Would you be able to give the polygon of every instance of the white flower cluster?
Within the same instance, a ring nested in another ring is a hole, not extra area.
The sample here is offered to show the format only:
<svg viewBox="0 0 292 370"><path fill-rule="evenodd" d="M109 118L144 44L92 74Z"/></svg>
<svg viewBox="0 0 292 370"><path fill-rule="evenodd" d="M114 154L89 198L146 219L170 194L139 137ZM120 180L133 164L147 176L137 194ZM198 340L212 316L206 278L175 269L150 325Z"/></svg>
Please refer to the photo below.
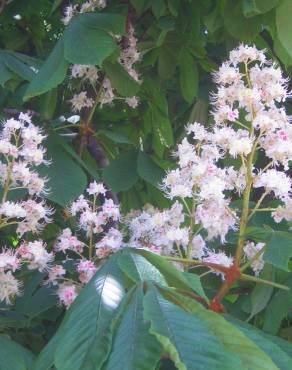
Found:
<svg viewBox="0 0 292 370"><path fill-rule="evenodd" d="M107 191L103 184L93 181L87 189L88 197L80 195L78 199L71 204L69 211L71 215L75 217L78 224L77 228L81 234L83 233L87 242L80 241L78 236L74 235L70 228L64 229L58 237L53 250L57 253L61 253L65 254L67 260L74 258L75 269L78 276L78 282L68 279L66 271L62 265L54 265L49 271L49 277L48 282L54 285L58 285L58 289L57 293L60 301L67 309L77 296L82 286L90 280L97 270L99 266L94 262L104 259L121 247L123 242L123 236L119 230L111 226L111 224L118 222L120 218L119 206L114 204L113 200L105 197ZM101 205L98 204L99 197L104 199Z"/></svg>
<svg viewBox="0 0 292 370"><path fill-rule="evenodd" d="M2 200L0 204L0 228L12 224L17 224L17 232L20 236L29 231L35 233L43 229L46 223L50 222L53 211L44 202L40 197L47 193L46 185L46 179L39 176L35 169L40 165L49 163L44 157L45 149L40 145L45 137L39 128L32 123L31 118L28 114L21 113L18 119L11 118L3 122L0 137L0 180L3 191ZM8 200L10 193L18 189L25 189L28 193L29 197L25 200L21 200L17 202Z"/></svg>
<svg viewBox="0 0 292 370"><path fill-rule="evenodd" d="M197 257L194 253L193 239L202 237L197 232L203 229L207 232L207 240L219 239L224 243L228 232L238 228L241 215L239 210L231 207L231 200L242 195L247 187L258 189L261 194L254 213L258 211L266 195L271 194L282 203L272 214L276 222L283 220L292 221L291 179L281 168L288 169L288 163L292 158L292 126L284 108L279 105L290 96L287 90L287 81L282 75L280 68L266 60L264 52L253 47L241 45L230 53L230 57L213 76L218 86L217 91L212 95L213 115L215 124L209 129L198 123L189 124L186 129L189 138L184 138L176 151L179 167L168 172L161 187L170 199L181 200L190 222L183 223L184 218L182 208L176 201L176 208L181 208L181 216L174 232L170 220L172 220L172 210L160 211L152 209L131 219L129 226L132 233L131 242L143 241L144 245L159 248L160 253L165 253L165 247L170 250L173 242L184 248L186 256L200 259L206 262L220 264L227 267L232 265L234 259L223 252L218 253L208 249L203 240L198 243ZM245 258L251 259L262 245L251 242L244 247ZM250 264L256 274L263 268L263 261L260 257ZM262 157L268 164L257 168L256 152ZM225 159L237 159L238 167L226 165ZM160 220L156 225L155 219Z"/></svg>

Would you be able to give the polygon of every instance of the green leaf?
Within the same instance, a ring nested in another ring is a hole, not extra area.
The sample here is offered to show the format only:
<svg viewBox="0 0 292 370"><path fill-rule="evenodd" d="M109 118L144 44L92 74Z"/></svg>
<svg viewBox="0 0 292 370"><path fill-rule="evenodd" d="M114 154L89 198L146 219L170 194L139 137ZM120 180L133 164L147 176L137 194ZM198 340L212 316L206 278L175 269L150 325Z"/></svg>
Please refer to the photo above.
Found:
<svg viewBox="0 0 292 370"><path fill-rule="evenodd" d="M58 93L56 88L49 91L45 94L39 99L39 111L42 117L46 120L51 120L54 116L54 115L56 108L58 97Z"/></svg>
<svg viewBox="0 0 292 370"><path fill-rule="evenodd" d="M144 120L147 124L151 125L155 133L155 136L160 143L164 146L168 147L172 145L174 141L172 127L168 117L163 113L162 112L159 107L152 105L151 105L145 114Z"/></svg>
<svg viewBox="0 0 292 370"><path fill-rule="evenodd" d="M152 4L152 0L130 0L131 4L133 5L135 9L138 14L139 15L147 10L151 5Z"/></svg>
<svg viewBox="0 0 292 370"><path fill-rule="evenodd" d="M64 148L64 149L72 158L77 163L90 175L96 180L98 181L99 180L99 176L97 172L97 170L94 166L90 165L83 160L69 144L59 136L58 136L51 134L52 135L53 135L55 141ZM83 154L86 155L86 149Z"/></svg>
<svg viewBox="0 0 292 370"><path fill-rule="evenodd" d="M156 289L149 285L144 301L145 318L151 322L150 333L154 335L161 344L179 370L220 370L229 370L240 369L238 359L226 350L224 348L218 339L210 332L206 323L163 298Z"/></svg>
<svg viewBox="0 0 292 370"><path fill-rule="evenodd" d="M13 78L13 73L7 68L6 64L2 61L0 63L0 84L3 88L5 84L8 80L9 80Z"/></svg>
<svg viewBox="0 0 292 370"><path fill-rule="evenodd" d="M112 85L117 91L121 95L125 97L130 97L135 95L138 91L140 87L139 83L133 79L119 63L112 63L107 61L102 64L104 68L107 76L110 80Z"/></svg>
<svg viewBox="0 0 292 370"><path fill-rule="evenodd" d="M46 275L47 274L36 272L30 276L29 275L29 279L25 282L23 294L19 297L17 299L15 303L15 309L18 313L23 314L27 316L31 319L53 307L57 305L58 299L55 290L48 286L41 286Z"/></svg>
<svg viewBox="0 0 292 370"><path fill-rule="evenodd" d="M47 147L47 158L52 159L52 164L48 166L42 166L39 173L41 173L49 178L48 185L50 192L47 198L56 203L62 206L66 206L72 201L76 199L85 190L87 183L87 178L82 168L71 157L64 148L57 135L50 135L46 142L45 146Z"/></svg>
<svg viewBox="0 0 292 370"><path fill-rule="evenodd" d="M198 94L198 85L199 79L197 65L195 62L193 57L189 51L185 47L181 51L179 60L180 80L180 85L183 97L190 104Z"/></svg>
<svg viewBox="0 0 292 370"><path fill-rule="evenodd" d="M188 291L192 290L200 295L205 298L206 298L205 294L201 285L200 281L187 277L179 271L171 264L162 257L160 256L142 249L135 249L134 251L145 258L159 270L165 279L169 286Z"/></svg>
<svg viewBox="0 0 292 370"><path fill-rule="evenodd" d="M154 15L157 19L164 15L165 15L166 9L165 0L156 0L152 2L152 10Z"/></svg>
<svg viewBox="0 0 292 370"><path fill-rule="evenodd" d="M121 144L133 144L131 140L127 138L124 134L114 131L107 130L101 129L100 131L99 129L97 135L101 135L100 134L105 136L109 139L116 143Z"/></svg>
<svg viewBox="0 0 292 370"><path fill-rule="evenodd" d="M164 173L164 171L154 162L153 161L150 156L145 153L140 151L138 155L137 166L138 173L141 178L155 186L158 187L162 180Z"/></svg>
<svg viewBox="0 0 292 370"><path fill-rule="evenodd" d="M273 288L274 287L263 284L256 284L256 285L252 292L250 296L251 306L251 308L250 315L246 321L250 321L253 317L264 309L267 305L270 299L273 292ZM275 275L274 268L273 266L269 264L265 264L265 266L261 274L261 278L271 281L274 281Z"/></svg>
<svg viewBox="0 0 292 370"><path fill-rule="evenodd" d="M240 369L273 370L279 370L267 355L260 349L258 345L251 340L238 329L227 321L223 316L206 309L193 299L191 299L176 292L172 292L168 289L160 289L164 296L180 306L186 310L207 323L209 330L213 332L228 350L241 360L240 367L233 367L238 370Z"/></svg>
<svg viewBox="0 0 292 370"><path fill-rule="evenodd" d="M265 261L285 271L289 271L288 263L292 255L292 234L288 232L280 231L274 231L270 239L266 245L266 250L263 257Z"/></svg>
<svg viewBox="0 0 292 370"><path fill-rule="evenodd" d="M225 4L223 15L224 19L224 23L229 33L235 38L242 41L252 41L257 35L261 30L261 26L262 22L261 16L257 16L250 18L245 18L242 12L242 6L240 0L227 0Z"/></svg>
<svg viewBox="0 0 292 370"><path fill-rule="evenodd" d="M0 359L1 357L0 366L0 370L32 370L34 361L35 359L33 354L28 350L23 347L19 344L13 341L4 335L0 335Z"/></svg>
<svg viewBox="0 0 292 370"><path fill-rule="evenodd" d="M139 177L137 171L137 153L134 151L127 151L122 154L116 159L111 162L103 171L103 178L109 187L115 192L123 191L129 189L137 182Z"/></svg>
<svg viewBox="0 0 292 370"><path fill-rule="evenodd" d="M267 308L265 313L264 320L263 330L272 334L277 334L280 327L283 319L288 316L291 311L292 303L292 275L284 283L285 285L291 287L289 291L280 290L276 292ZM292 349L292 344L291 347Z"/></svg>
<svg viewBox="0 0 292 370"><path fill-rule="evenodd" d="M35 96L40 95L52 89L62 83L66 75L68 67L68 62L64 59L63 41L60 39L46 61L35 76L29 85L24 96L24 100L27 100Z"/></svg>
<svg viewBox="0 0 292 370"><path fill-rule="evenodd" d="M159 76L163 79L169 79L173 77L176 68L181 47L182 43L181 36L173 32L168 32L166 36L162 45L159 50L158 69Z"/></svg>
<svg viewBox="0 0 292 370"><path fill-rule="evenodd" d="M80 20L78 16L70 22L63 35L64 41L64 55L68 62L79 64L91 64L101 66L103 61L113 53L117 48L116 44L112 37L108 33L103 30L85 26Z"/></svg>
<svg viewBox="0 0 292 370"><path fill-rule="evenodd" d="M290 370L292 367L292 358L286 353L284 349L282 349L280 345L281 339L277 344L277 339L281 338L275 338L275 341L272 336L268 335L252 326L244 323L230 316L226 316L227 319L236 326L239 330L243 332L246 337L250 339L257 344L260 349L268 355L277 367L271 367L271 368L285 370ZM270 370L270 366L265 368Z"/></svg>
<svg viewBox="0 0 292 370"><path fill-rule="evenodd" d="M115 336L111 353L108 362L105 367L105 370L115 370L119 369L132 370L155 370L161 354L160 345L149 332L149 323L146 323L143 317L143 291L141 286L136 289L127 306L118 328Z"/></svg>
<svg viewBox="0 0 292 370"><path fill-rule="evenodd" d="M270 1L264 0L244 0L243 3L243 13L245 17L252 17L256 15L268 12L279 4L279 0L268 0Z"/></svg>
<svg viewBox="0 0 292 370"><path fill-rule="evenodd" d="M59 345L56 349L55 356L55 365L57 369L68 370L100 370L107 357L110 349L111 341L111 323L116 313L125 294L121 272L117 265L116 257L112 256L95 275L82 291L74 303L66 314L65 318L66 322L60 329Z"/></svg>
<svg viewBox="0 0 292 370"><path fill-rule="evenodd" d="M278 35L278 37L281 43L285 48L290 56L292 57L292 49L291 26L292 3L290 0L289 0L283 0L276 10L276 24Z"/></svg>
<svg viewBox="0 0 292 370"><path fill-rule="evenodd" d="M154 281L161 285L167 285L165 280L163 276L156 267L151 264L148 260L141 256L135 253L130 247L121 251L118 256L118 263L121 269L132 281L137 282L142 282L148 280Z"/></svg>
<svg viewBox="0 0 292 370"><path fill-rule="evenodd" d="M111 13L107 13L101 12L103 13L90 13L80 14L75 18L78 18L82 24L88 27L104 30L104 31L113 33L115 35L127 35L126 28L126 19L124 15Z"/></svg>

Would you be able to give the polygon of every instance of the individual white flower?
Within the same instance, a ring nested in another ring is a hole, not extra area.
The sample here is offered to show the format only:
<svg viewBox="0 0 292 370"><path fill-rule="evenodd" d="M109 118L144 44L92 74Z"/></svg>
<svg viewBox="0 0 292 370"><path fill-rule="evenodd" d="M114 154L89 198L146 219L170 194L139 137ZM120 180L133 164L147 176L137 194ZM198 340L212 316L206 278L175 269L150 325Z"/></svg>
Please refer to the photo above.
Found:
<svg viewBox="0 0 292 370"><path fill-rule="evenodd" d="M105 195L105 194L107 191L103 184L101 183L97 183L96 181L92 181L94 182L90 183L88 188L87 189L87 193L90 195L98 195L100 194Z"/></svg>
<svg viewBox="0 0 292 370"><path fill-rule="evenodd" d="M194 236L191 242L191 250L190 257L196 259L202 259L206 252L206 244L204 240L200 234L195 236Z"/></svg>
<svg viewBox="0 0 292 370"><path fill-rule="evenodd" d="M282 198L283 197L287 197L291 190L291 179L282 172L278 171L274 169L270 169L265 172L261 173L255 178L254 183L254 187L258 188L259 187L264 187L266 192L271 192L273 191L276 197Z"/></svg>
<svg viewBox="0 0 292 370"><path fill-rule="evenodd" d="M254 242L249 242L247 243L246 243L243 249L246 259L249 260L253 259L258 252L262 250L265 246L265 243L259 243L255 244ZM263 259L263 253L251 263L251 267L257 276L260 272L263 268L265 263Z"/></svg>
<svg viewBox="0 0 292 370"><path fill-rule="evenodd" d="M12 275L11 271L7 271L9 272L0 272L0 302L4 301L7 305L11 304L14 297L20 294L20 282Z"/></svg>
<svg viewBox="0 0 292 370"><path fill-rule="evenodd" d="M78 94L74 94L73 98L69 101L71 102L73 111L79 111L84 108L88 108L92 107L94 103L93 99L88 97L86 91L83 91Z"/></svg>

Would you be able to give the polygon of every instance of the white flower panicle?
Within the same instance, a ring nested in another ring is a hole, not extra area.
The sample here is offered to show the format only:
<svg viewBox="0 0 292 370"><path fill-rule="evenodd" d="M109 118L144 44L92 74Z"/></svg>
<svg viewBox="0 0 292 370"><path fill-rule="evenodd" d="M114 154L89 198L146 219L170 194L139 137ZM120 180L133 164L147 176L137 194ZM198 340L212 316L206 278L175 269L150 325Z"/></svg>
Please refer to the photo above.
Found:
<svg viewBox="0 0 292 370"><path fill-rule="evenodd" d="M288 163L292 158L292 128L289 117L281 105L290 95L287 89L287 79L283 77L280 68L266 59L264 51L258 50L253 46L241 45L231 52L229 60L225 62L214 75L214 79L217 84L217 90L212 96L214 126L207 128L197 122L190 124L186 127L187 136L180 143L175 154L178 160L178 168L168 172L161 186L167 197L176 200L176 207L181 207L180 222L173 226L171 210L162 211L150 208L128 219L131 237L130 242L133 246L154 248L161 254L178 254L182 252L190 258L195 258L229 267L233 265L233 256L227 256L223 251L218 252L209 250L204 241L194 230L204 230L207 234L206 240L218 239L224 244L228 232L238 229L241 216L239 210L232 207L231 199L241 196L248 184L260 193L258 208L268 193L282 202L272 214L275 221L292 220L291 178L278 166L283 165L284 170L288 170ZM247 171L249 161L257 150L268 164L262 168L257 166L256 159L251 164L251 173ZM245 258L250 259L262 245L251 242L244 247ZM250 265L257 275L263 267L263 260L259 258ZM231 160L237 159L241 166L234 167L225 164L224 158ZM184 218L189 219L193 230L184 222Z"/></svg>

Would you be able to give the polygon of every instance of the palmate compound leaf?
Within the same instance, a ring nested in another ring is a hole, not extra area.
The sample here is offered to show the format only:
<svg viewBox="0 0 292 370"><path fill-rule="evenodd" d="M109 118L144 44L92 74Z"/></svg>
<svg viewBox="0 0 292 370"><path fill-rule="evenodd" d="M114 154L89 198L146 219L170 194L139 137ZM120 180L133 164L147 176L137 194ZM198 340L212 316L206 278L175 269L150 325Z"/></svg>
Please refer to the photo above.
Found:
<svg viewBox="0 0 292 370"><path fill-rule="evenodd" d="M56 334L39 356L35 370L49 370L53 363L57 370L97 370L101 368L107 357L110 349L111 341L111 323L116 313L125 294L125 290L123 286L123 276L117 264L115 255L113 255L96 274L83 290L69 310L66 314L63 322Z"/></svg>
<svg viewBox="0 0 292 370"><path fill-rule="evenodd" d="M35 358L31 352L12 340L5 336L0 334L0 370L33 370L33 365Z"/></svg>
<svg viewBox="0 0 292 370"><path fill-rule="evenodd" d="M168 354L179 370L241 370L246 369L241 366L240 360L226 348L208 327L208 324L203 320L191 314L164 298L154 286L148 284L147 292L144 298L144 315L145 319L150 321L150 333L154 335L161 344L166 353Z"/></svg>
<svg viewBox="0 0 292 370"><path fill-rule="evenodd" d="M149 323L144 320L143 313L143 289L141 283L130 296L129 300L115 335L111 352L109 359L103 370L116 370L120 369L131 370L155 370L161 355L161 346L154 336L149 333Z"/></svg>
<svg viewBox="0 0 292 370"><path fill-rule="evenodd" d="M289 370L289 367L279 367L279 363L275 361L274 356L272 359L267 347L259 346L258 339L255 342L252 337L243 332L238 328L227 321L224 317L209 310L207 310L194 300L187 297L179 293L163 288L165 289L160 289L164 297L175 303L201 320L207 323L209 329L217 337L227 350L234 354L241 361L241 365L239 367L235 367L236 370L242 369L257 370Z"/></svg>

